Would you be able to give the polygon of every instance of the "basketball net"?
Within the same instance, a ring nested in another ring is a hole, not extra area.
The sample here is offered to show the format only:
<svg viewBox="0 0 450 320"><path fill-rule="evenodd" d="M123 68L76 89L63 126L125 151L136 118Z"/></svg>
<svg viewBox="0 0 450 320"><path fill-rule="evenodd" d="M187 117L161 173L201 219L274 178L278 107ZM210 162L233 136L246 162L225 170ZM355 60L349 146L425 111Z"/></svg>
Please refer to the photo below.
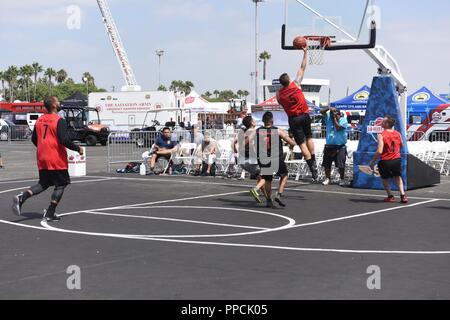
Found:
<svg viewBox="0 0 450 320"><path fill-rule="evenodd" d="M320 39L307 39L309 58L309 64L312 65L323 65L324 63L324 52L325 50L324 43L325 42Z"/></svg>

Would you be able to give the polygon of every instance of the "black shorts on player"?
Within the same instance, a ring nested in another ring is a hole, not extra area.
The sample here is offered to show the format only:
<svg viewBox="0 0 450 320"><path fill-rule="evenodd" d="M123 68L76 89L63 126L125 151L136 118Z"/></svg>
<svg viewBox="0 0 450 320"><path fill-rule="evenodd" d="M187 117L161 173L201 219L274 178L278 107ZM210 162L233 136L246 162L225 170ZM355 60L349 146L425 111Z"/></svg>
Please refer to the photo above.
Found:
<svg viewBox="0 0 450 320"><path fill-rule="evenodd" d="M279 168L276 174L281 178L286 177L288 174L288 169L286 164L283 159L280 158L279 161ZM273 180L273 175L263 175L262 178L267 181L270 182L274 181Z"/></svg>
<svg viewBox="0 0 450 320"><path fill-rule="evenodd" d="M386 180L389 179L402 176L402 174L401 159L397 159L393 160L382 160L378 163L378 167L381 178Z"/></svg>
<svg viewBox="0 0 450 320"><path fill-rule="evenodd" d="M297 144L300 145L306 142L307 139L311 139L313 137L311 127L311 119L309 115L310 114L305 113L295 117L289 117L289 122L290 130Z"/></svg>

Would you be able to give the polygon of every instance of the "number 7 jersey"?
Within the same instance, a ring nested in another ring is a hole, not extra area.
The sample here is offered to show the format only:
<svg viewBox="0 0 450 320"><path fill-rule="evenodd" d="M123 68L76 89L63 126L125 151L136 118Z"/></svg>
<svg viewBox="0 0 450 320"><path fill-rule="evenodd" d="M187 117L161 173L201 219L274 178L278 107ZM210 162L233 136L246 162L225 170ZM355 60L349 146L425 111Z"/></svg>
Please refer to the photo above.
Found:
<svg viewBox="0 0 450 320"><path fill-rule="evenodd" d="M67 152L65 147L60 142L58 136L58 122L61 118L56 114L45 114L38 119L35 125L35 132L37 140L37 164L39 170L68 170L68 165Z"/></svg>

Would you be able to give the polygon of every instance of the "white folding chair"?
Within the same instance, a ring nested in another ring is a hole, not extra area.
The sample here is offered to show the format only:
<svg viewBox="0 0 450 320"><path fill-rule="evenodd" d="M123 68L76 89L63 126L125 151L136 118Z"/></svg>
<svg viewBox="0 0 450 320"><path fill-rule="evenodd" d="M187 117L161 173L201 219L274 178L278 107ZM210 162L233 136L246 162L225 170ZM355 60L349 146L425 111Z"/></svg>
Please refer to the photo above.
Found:
<svg viewBox="0 0 450 320"><path fill-rule="evenodd" d="M446 163L448 158L449 150L446 142L433 142L431 147L431 151L432 155L430 161L429 159L431 166L432 166L442 174L444 173Z"/></svg>
<svg viewBox="0 0 450 320"><path fill-rule="evenodd" d="M301 153L301 151L300 147L296 145L297 146L294 146L293 150L288 149L288 151L286 155L285 162L288 168L288 176L295 176L295 180L298 181L303 172L303 168L306 163L303 159L294 159L294 154L297 153Z"/></svg>
<svg viewBox="0 0 450 320"><path fill-rule="evenodd" d="M230 165L234 163L234 155L232 147L232 141L229 139L225 139L223 140L219 140L217 143L219 150L219 155L216 159L216 174L225 174L228 170Z"/></svg>
<svg viewBox="0 0 450 320"><path fill-rule="evenodd" d="M181 143L176 153L172 156L171 160L172 160L177 163L182 163L187 166L187 174L189 174L192 168L192 167L194 160L194 154L197 148L197 144L195 143Z"/></svg>

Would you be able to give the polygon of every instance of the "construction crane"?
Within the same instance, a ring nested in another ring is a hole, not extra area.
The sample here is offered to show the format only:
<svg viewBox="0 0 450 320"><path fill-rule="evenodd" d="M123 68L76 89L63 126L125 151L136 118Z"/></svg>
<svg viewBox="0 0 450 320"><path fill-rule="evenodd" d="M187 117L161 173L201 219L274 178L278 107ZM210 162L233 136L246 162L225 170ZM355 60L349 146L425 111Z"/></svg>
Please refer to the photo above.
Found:
<svg viewBox="0 0 450 320"><path fill-rule="evenodd" d="M141 87L137 83L133 70L129 61L124 47L110 10L107 0L97 0L98 5L111 43L115 54L120 66L123 75L125 80L126 85L121 88L121 91L141 91Z"/></svg>

